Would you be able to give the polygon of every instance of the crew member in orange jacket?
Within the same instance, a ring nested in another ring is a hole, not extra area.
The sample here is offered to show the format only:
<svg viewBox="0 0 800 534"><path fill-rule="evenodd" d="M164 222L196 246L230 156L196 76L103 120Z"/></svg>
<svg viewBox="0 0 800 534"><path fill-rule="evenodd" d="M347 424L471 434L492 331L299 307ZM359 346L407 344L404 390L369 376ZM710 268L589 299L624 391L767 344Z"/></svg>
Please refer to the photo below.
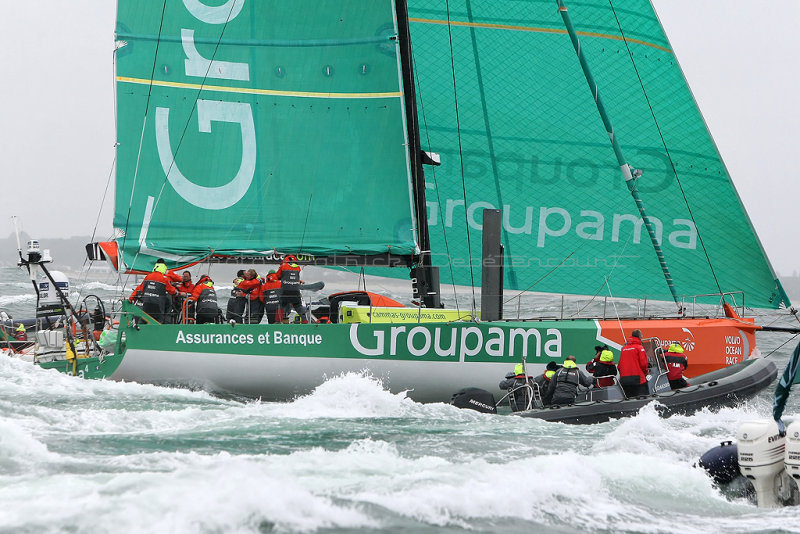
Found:
<svg viewBox="0 0 800 534"><path fill-rule="evenodd" d="M620 376L620 382L627 397L630 398L650 394L646 380L646 376L648 372L648 360L641 340L642 332L637 329L632 332L625 345L621 350L618 368Z"/></svg>
<svg viewBox="0 0 800 534"><path fill-rule="evenodd" d="M281 283L274 270L267 275L261 288L262 298L266 315L269 324L274 324L279 322L282 316L279 312L281 309Z"/></svg>
<svg viewBox="0 0 800 534"><path fill-rule="evenodd" d="M307 309L303 304L302 298L300 292L300 286L302 283L300 276L301 269L297 263L297 258L293 255L287 255L284 259L276 273L276 277L281 283L281 307L283 311L284 318L288 318L291 309L294 308L302 318L302 323L308 323L308 313Z"/></svg>
<svg viewBox="0 0 800 534"><path fill-rule="evenodd" d="M154 266L153 271L146 276L129 297L129 301L133 303L138 297L141 301L142 305L142 310L153 317L157 321L163 323L169 317L169 313L171 309L171 299L168 295L175 295L178 291L170 282L169 278L166 276L167 268L163 262L157 262Z"/></svg>
<svg viewBox="0 0 800 534"><path fill-rule="evenodd" d="M196 312L196 316L195 320L197 324L213 323L216 322L220 312L218 305L217 298L213 284L213 280L206 275L202 275L195 286L192 295L188 298L195 303Z"/></svg>
<svg viewBox="0 0 800 534"><path fill-rule="evenodd" d="M247 296L249 307L243 318L243 323L256 324L260 323L263 317L263 306L261 298L261 281L254 269L249 269L244 274L244 280L240 282L237 289Z"/></svg>

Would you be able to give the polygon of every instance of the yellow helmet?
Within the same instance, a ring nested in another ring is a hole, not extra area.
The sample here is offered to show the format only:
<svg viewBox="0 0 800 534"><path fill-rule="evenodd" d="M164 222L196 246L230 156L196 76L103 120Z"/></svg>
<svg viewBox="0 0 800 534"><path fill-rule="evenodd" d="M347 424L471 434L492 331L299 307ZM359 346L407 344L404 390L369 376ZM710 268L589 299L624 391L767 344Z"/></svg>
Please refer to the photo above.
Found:
<svg viewBox="0 0 800 534"><path fill-rule="evenodd" d="M154 266L153 270L154 272L158 272L162 274L166 274L167 272L167 266L163 263L156 263Z"/></svg>
<svg viewBox="0 0 800 534"><path fill-rule="evenodd" d="M549 370L545 371L544 375L547 380L550 380L555 373L556 372L552 370Z"/></svg>
<svg viewBox="0 0 800 534"><path fill-rule="evenodd" d="M684 351L683 347L679 344L677 343L673 343L668 347L668 351L670 352L677 353L683 353Z"/></svg>
<svg viewBox="0 0 800 534"><path fill-rule="evenodd" d="M566 360L565 360L563 364L563 368L567 369L576 368L577 366L576 362L572 360L568 359Z"/></svg>
<svg viewBox="0 0 800 534"><path fill-rule="evenodd" d="M514 370L515 375L520 375L524 374L524 368L522 364L520 363L521 364L516 364Z"/></svg>
<svg viewBox="0 0 800 534"><path fill-rule="evenodd" d="M614 357L613 353L609 350L603 350L600 355L600 361L607 362L613 362L614 358Z"/></svg>
<svg viewBox="0 0 800 534"><path fill-rule="evenodd" d="M26 331L26 330L25 326L21 323L20 322L16 329L16 331Z"/></svg>

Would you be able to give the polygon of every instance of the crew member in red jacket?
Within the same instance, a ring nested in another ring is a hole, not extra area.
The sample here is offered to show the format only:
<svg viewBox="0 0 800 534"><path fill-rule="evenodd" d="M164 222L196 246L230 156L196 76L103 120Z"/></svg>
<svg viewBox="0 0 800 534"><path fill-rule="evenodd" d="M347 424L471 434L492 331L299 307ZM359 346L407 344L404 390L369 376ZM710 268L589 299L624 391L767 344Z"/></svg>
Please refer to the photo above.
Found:
<svg viewBox="0 0 800 534"><path fill-rule="evenodd" d="M683 372L688 366L688 359L684 353L683 347L678 343L673 343L668 347L668 351L665 355L665 359L668 367L668 379L672 389L679 389L688 386L688 383L683 376Z"/></svg>
<svg viewBox="0 0 800 534"><path fill-rule="evenodd" d="M645 396L649 394L648 386L646 380L646 376L648 372L648 360L641 340L642 332L637 329L632 332L625 345L621 350L618 368L620 376L620 382L627 397L631 398L639 396Z"/></svg>
<svg viewBox="0 0 800 534"><path fill-rule="evenodd" d="M166 276L167 268L165 264L161 262L157 262L154 266L153 271L146 276L129 297L129 301L133 303L138 297L141 301L143 311L151 316L157 321L163 323L169 316L171 309L171 299L169 295L175 295L177 292L176 288L170 283L170 279Z"/></svg>
<svg viewBox="0 0 800 534"><path fill-rule="evenodd" d="M261 280L254 269L249 269L244 274L244 280L240 282L237 289L241 292L245 294L248 299L249 306L244 315L243 320L244 324L259 324L263 317L263 305L261 297Z"/></svg>
<svg viewBox="0 0 800 534"><path fill-rule="evenodd" d="M303 323L308 323L308 313L307 309L303 304L302 297L300 293L300 286L303 282L300 278L301 268L297 263L297 258L293 255L287 255L284 259L276 273L276 277L281 283L281 305L285 322L292 308L296 310L297 314L301 316Z"/></svg>
<svg viewBox="0 0 800 534"><path fill-rule="evenodd" d="M269 324L279 323L282 317L282 312L280 304L281 294L281 283L273 269L266 277L261 289L262 298L266 315Z"/></svg>
<svg viewBox="0 0 800 534"><path fill-rule="evenodd" d="M195 320L196 324L216 323L220 312L218 306L217 298L213 284L213 280L206 275L202 275L195 286L192 295L188 298L195 304L196 310L196 315Z"/></svg>
<svg viewBox="0 0 800 534"><path fill-rule="evenodd" d="M606 387L614 385L614 378L617 374L617 368L614 362L614 356L612 352L605 346L595 346L596 354L595 358L586 364L586 371L595 376L595 387Z"/></svg>

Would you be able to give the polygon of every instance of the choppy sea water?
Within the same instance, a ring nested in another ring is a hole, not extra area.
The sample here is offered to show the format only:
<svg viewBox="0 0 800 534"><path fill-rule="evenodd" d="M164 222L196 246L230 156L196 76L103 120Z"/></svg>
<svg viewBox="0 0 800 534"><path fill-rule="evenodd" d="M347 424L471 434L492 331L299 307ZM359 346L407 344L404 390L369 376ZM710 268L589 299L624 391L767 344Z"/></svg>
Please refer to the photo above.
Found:
<svg viewBox="0 0 800 534"><path fill-rule="evenodd" d="M635 533L800 532L800 508L761 510L742 500L729 502L693 464L708 449L732 437L741 421L770 417L772 388L738 408L662 419L649 407L636 417L592 426L572 426L514 417L483 415L442 404L418 404L400 394L391 394L373 377L351 374L332 378L310 395L285 404L218 398L207 393L127 383L79 380L4 357L0 361L0 533L107 533L415 532L592 532ZM19 317L32 315L35 301L23 274L12 268L0 268L0 307ZM762 353L783 369L796 341L790 334L760 333L757 340ZM119 293L116 281L72 278L73 297L91 292L107 299ZM800 389L789 401L787 416L800 413ZM776 313L759 318L762 323L793 324Z"/></svg>

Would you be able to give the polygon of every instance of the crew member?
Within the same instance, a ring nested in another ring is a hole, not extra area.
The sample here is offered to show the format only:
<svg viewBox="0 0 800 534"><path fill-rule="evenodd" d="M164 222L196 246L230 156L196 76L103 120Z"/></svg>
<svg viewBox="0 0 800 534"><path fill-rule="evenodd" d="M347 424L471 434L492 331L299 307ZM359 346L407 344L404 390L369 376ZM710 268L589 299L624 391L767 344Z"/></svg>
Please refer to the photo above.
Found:
<svg viewBox="0 0 800 534"><path fill-rule="evenodd" d="M191 271L186 270L182 273L181 282L177 286L178 291L182 293L191 294L196 286L192 281Z"/></svg>
<svg viewBox="0 0 800 534"><path fill-rule="evenodd" d="M166 275L167 271L166 265L162 262L157 262L154 266L153 271L146 276L142 282L132 293L129 298L129 302L134 302L138 297L141 301L143 311L151 316L157 321L163 323L168 317L168 313L171 306L171 299L168 294L174 296L177 292L176 288L171 284L169 279Z"/></svg>
<svg viewBox="0 0 800 534"><path fill-rule="evenodd" d="M297 263L297 258L293 255L287 255L284 259L276 273L276 277L281 281L281 306L284 316L283 321L287 323L289 314L292 308L301 316L303 323L308 323L307 309L303 304L300 292L300 286L303 282L300 278L301 269Z"/></svg>
<svg viewBox="0 0 800 534"><path fill-rule="evenodd" d="M15 340L20 341L27 341L27 334L25 326L21 323L19 323L15 331L15 335L14 336Z"/></svg>
<svg viewBox="0 0 800 534"><path fill-rule="evenodd" d="M180 283L174 284L178 292L175 298L176 302L176 309L181 310L182 322L186 322L188 318L194 316L194 303L189 299L196 285L192 281L191 272L187 270L182 273ZM184 302L186 306L184 309Z"/></svg>
<svg viewBox="0 0 800 534"><path fill-rule="evenodd" d="M553 361L549 361L547 365L545 371L540 375L533 378L532 383L538 387L543 405L546 406L549 404L549 399L546 399L545 395L548 389L549 383L553 376L560 366Z"/></svg>
<svg viewBox="0 0 800 534"><path fill-rule="evenodd" d="M267 275L263 284L261 290L265 313L269 324L275 324L280 322L282 314L281 303L281 281L277 278L275 270L271 270Z"/></svg>
<svg viewBox="0 0 800 534"><path fill-rule="evenodd" d="M248 303L248 308L243 317L243 322L251 324L259 324L263 317L263 307L261 299L261 281L254 269L249 269L244 274L244 280L238 286L239 291L246 295Z"/></svg>
<svg viewBox="0 0 800 534"><path fill-rule="evenodd" d="M617 368L614 362L614 354L604 345L595 347L596 353L595 358L586 364L586 370L595 377L595 387L606 387L614 384L614 378L617 373Z"/></svg>
<svg viewBox="0 0 800 534"><path fill-rule="evenodd" d="M688 383L683 376L683 372L688 366L688 359L684 353L684 348L677 342L671 344L668 348L668 352L664 355L668 369L668 373L667 377L672 389L679 389L688 386Z"/></svg>
<svg viewBox="0 0 800 534"><path fill-rule="evenodd" d="M556 405L566 405L573 404L577 396L577 389L580 384L588 388L592 385L592 379L578 368L574 356L569 355L564 362L561 369L555 372L549 383L547 397L551 404Z"/></svg>
<svg viewBox="0 0 800 534"><path fill-rule="evenodd" d="M242 323L242 317L246 306L247 300L244 293L239 290L239 284L244 281L244 270L238 270L236 278L233 279L233 288L231 291L231 297L228 301L227 306L227 320L236 322L237 323Z"/></svg>
<svg viewBox="0 0 800 534"><path fill-rule="evenodd" d="M626 397L631 398L639 396L645 396L649 394L649 390L646 380L646 376L648 372L648 360L641 339L642 334L640 330L634 330L621 351L619 365L620 383L625 393Z"/></svg>
<svg viewBox="0 0 800 534"><path fill-rule="evenodd" d="M197 324L214 323L220 314L216 295L212 280L206 275L202 275L195 286L192 295L188 298L195 303L196 313L196 318L195 320Z"/></svg>
<svg viewBox="0 0 800 534"><path fill-rule="evenodd" d="M507 390L510 404L513 412L527 410L530 403L530 391L528 387L531 377L527 376L524 371L524 367L521 363L515 365L514 371L507 373L505 379L499 383L499 388L503 390Z"/></svg>

